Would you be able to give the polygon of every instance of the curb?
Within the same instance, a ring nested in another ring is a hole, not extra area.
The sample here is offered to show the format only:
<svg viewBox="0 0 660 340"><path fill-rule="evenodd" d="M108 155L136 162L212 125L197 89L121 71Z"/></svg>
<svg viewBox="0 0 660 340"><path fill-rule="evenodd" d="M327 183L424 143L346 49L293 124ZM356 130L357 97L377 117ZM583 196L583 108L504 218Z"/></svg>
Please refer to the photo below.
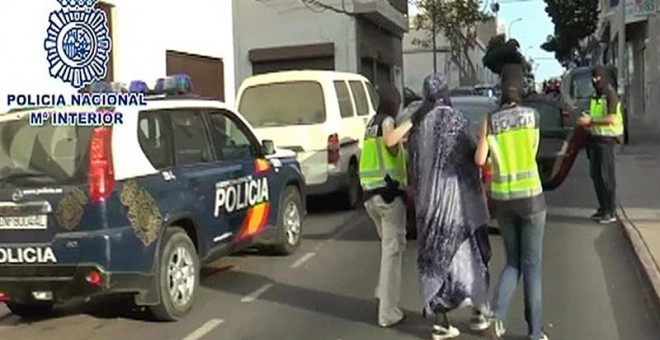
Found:
<svg viewBox="0 0 660 340"><path fill-rule="evenodd" d="M631 243L648 282L653 293L651 297L654 301L652 301L656 308L660 308L660 267L653 258L647 244L643 239L641 234L635 225L629 219L625 212L625 209L619 205L617 211L618 219Z"/></svg>

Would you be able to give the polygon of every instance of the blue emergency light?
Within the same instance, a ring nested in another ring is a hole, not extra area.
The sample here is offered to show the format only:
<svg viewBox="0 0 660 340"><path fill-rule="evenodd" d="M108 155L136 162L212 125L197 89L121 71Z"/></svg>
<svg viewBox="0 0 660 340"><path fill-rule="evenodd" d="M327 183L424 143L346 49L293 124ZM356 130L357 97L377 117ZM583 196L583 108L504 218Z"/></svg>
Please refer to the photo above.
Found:
<svg viewBox="0 0 660 340"><path fill-rule="evenodd" d="M156 83L155 92L159 93L170 94L186 94L191 93L193 88L191 79L188 75L184 74L178 74L164 78L158 79Z"/></svg>
<svg viewBox="0 0 660 340"><path fill-rule="evenodd" d="M130 82L129 88L129 92L134 93L146 93L150 91L150 90L146 82L138 80L137 80Z"/></svg>
<svg viewBox="0 0 660 340"><path fill-rule="evenodd" d="M103 81L99 81L92 84L89 88L89 92L92 93L111 93L115 92L113 87L111 83Z"/></svg>

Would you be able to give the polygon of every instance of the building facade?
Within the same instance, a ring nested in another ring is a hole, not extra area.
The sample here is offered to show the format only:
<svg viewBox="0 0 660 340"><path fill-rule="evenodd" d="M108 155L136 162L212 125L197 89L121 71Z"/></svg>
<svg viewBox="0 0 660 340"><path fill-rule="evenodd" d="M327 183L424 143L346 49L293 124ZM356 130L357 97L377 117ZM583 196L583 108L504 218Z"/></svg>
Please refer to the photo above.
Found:
<svg viewBox="0 0 660 340"><path fill-rule="evenodd" d="M235 94L232 10L232 1L190 0L184 3L174 0L103 0L97 6L105 11L108 16L112 47L106 80L125 82L138 79L153 85L158 78L177 73L187 73L192 77L195 93L233 103ZM0 64L3 80L0 89L1 93L67 93L76 91L69 85L50 76L44 45L51 12L61 8L57 1L26 0L0 3L0 26L3 32L22 32L18 34L7 34L0 37L0 41L6 46L12 46L13 53L3 53ZM0 105L1 112L8 108Z"/></svg>
<svg viewBox="0 0 660 340"><path fill-rule="evenodd" d="M326 0L321 2L306 0L280 0L258 1L233 0L236 88L246 78L253 75L285 70L309 69L332 70L363 74L377 86L394 85L402 90L403 84L402 36L407 29L407 0Z"/></svg>
<svg viewBox="0 0 660 340"><path fill-rule="evenodd" d="M626 98L629 117L655 129L660 132L660 115L657 110L660 105L660 18L658 14L658 0L601 0L601 13L598 28L596 35L601 44L594 52L594 64L611 64L621 67L618 56L618 33L621 26L621 11L618 10L619 1L626 4L626 39L627 79Z"/></svg>
<svg viewBox="0 0 660 340"><path fill-rule="evenodd" d="M476 46L469 51L468 56L452 57L449 42L443 34L436 34L436 41L435 66L437 71L446 75L450 88L454 88L482 84L492 84L497 82L497 76L489 70L483 66L482 59L485 54L487 43L498 31L496 21L492 19L478 26ZM415 30L412 24L403 41L403 54L405 74L405 87L409 88L420 95L423 79L434 71L434 56L433 49L430 43L420 45L419 41L430 41L428 30Z"/></svg>

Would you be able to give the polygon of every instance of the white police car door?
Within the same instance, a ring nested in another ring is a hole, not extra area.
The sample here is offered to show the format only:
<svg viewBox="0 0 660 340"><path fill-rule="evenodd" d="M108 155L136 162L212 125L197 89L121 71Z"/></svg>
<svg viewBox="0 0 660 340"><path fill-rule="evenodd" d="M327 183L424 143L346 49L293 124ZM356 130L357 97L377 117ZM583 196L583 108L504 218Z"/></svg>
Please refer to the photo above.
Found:
<svg viewBox="0 0 660 340"><path fill-rule="evenodd" d="M269 161L258 159L259 151L259 144L255 137L245 125L232 113L226 110L212 109L207 111L208 120L211 131L211 138L217 159L221 160L224 167L240 169L231 180L216 186L216 208L227 214L229 221L229 227L235 242L240 242L258 234L262 231L268 221L270 208L270 177L273 171Z"/></svg>

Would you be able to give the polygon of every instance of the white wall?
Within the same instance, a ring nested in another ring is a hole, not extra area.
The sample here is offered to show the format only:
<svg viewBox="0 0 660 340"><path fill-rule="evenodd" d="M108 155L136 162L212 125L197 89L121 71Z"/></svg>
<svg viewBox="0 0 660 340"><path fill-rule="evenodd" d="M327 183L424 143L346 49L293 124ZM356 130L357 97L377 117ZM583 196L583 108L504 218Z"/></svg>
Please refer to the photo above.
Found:
<svg viewBox="0 0 660 340"><path fill-rule="evenodd" d="M297 45L302 45L335 42L335 67L337 71L358 72L355 20L349 16L327 10L319 12L315 12L306 7L298 0L277 0L261 1L233 0L234 6L234 35L236 59L236 85L239 86L244 79L252 75L252 66L249 60L249 50L253 49Z"/></svg>
<svg viewBox="0 0 660 340"><path fill-rule="evenodd" d="M233 40L232 23L232 4L230 0L188 0L184 2L173 0L107 0L103 2L114 5L113 22L114 80L124 82L139 79L152 84L166 73L166 49L224 59L225 71L225 89L227 101L232 104L235 96ZM43 47L50 12L61 8L56 0L21 0L17 1L0 1L0 44L7 53L0 54L0 97L0 113L7 109L6 94L11 93L71 93L76 91L60 80L50 77L45 52Z"/></svg>

